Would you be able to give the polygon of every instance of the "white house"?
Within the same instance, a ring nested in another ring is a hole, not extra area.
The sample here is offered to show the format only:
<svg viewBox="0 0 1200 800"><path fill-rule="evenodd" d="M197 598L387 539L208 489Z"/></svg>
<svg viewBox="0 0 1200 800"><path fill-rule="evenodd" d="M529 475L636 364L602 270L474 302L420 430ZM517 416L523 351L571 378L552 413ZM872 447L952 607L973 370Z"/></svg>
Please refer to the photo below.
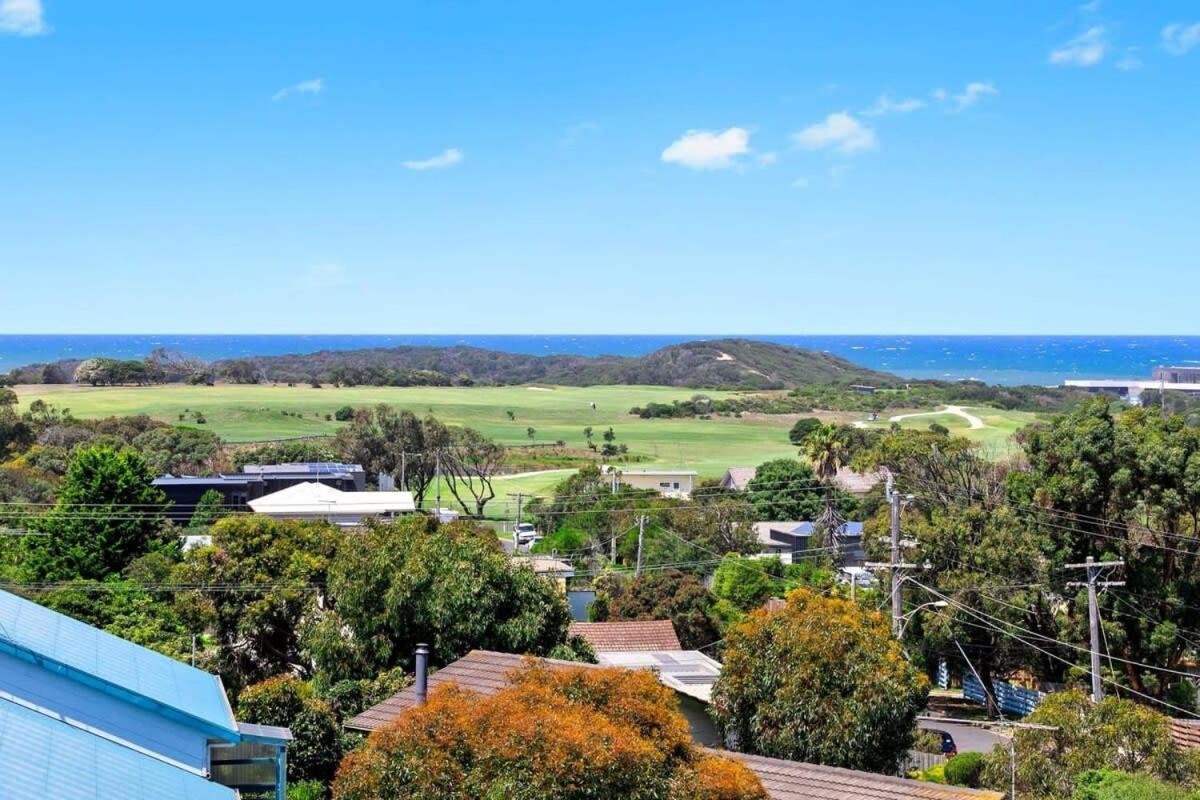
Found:
<svg viewBox="0 0 1200 800"><path fill-rule="evenodd" d="M362 524L367 519L387 519L416 511L412 493L404 491L372 492L364 491L342 491L326 484L306 481L250 501L248 505L254 512L280 519L302 519L325 520L341 526L350 527Z"/></svg>
<svg viewBox="0 0 1200 800"><path fill-rule="evenodd" d="M638 489L651 489L666 497L688 499L692 493L698 472L690 470L621 470L612 466L608 466L603 469L606 474L615 475L619 482Z"/></svg>

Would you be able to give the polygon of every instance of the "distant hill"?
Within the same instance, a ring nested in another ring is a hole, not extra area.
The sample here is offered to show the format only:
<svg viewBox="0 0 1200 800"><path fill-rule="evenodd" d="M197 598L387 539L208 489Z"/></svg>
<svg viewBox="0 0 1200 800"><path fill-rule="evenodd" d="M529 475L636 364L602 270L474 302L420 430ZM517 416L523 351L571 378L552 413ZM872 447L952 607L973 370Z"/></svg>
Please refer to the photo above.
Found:
<svg viewBox="0 0 1200 800"><path fill-rule="evenodd" d="M430 383L496 385L542 383L573 386L639 384L703 388L733 387L758 389L795 387L814 384L897 383L898 377L864 368L832 355L771 343L740 339L724 339L671 345L642 357L553 355L537 356L509 353L464 346L448 347L399 347L266 357L214 363L217 374L247 373L252 366L258 380L302 382L314 379L324 382L413 385Z"/></svg>
<svg viewBox="0 0 1200 800"><path fill-rule="evenodd" d="M475 347L399 347L333 351L224 360L198 368L185 378L173 372L168 380L211 380L234 382L340 383L350 385L501 385L540 383L575 386L635 384L704 388L784 389L810 385L865 383L888 386L904 382L896 376L864 368L833 355L773 343L742 339L720 339L671 345L641 357L552 355L538 356L493 351ZM69 382L77 361L19 368L10 374L10 382Z"/></svg>

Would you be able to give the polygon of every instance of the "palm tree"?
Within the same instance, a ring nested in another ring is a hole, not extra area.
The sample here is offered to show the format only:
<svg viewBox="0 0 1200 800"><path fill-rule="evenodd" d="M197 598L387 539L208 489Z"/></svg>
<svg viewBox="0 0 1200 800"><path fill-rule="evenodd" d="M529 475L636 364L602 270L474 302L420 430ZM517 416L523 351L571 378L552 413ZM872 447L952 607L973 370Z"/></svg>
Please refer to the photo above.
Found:
<svg viewBox="0 0 1200 800"><path fill-rule="evenodd" d="M811 432L804 441L803 452L808 457L817 476L821 480L827 482L833 478L845 463L848 455L847 446L839 426L832 424L825 424Z"/></svg>

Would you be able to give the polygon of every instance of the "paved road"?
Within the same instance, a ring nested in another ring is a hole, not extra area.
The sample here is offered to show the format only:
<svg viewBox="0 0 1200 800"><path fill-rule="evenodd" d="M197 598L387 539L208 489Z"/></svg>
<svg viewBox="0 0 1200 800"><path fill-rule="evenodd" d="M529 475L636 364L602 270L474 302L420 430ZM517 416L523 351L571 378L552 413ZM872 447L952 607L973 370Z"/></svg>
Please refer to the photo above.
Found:
<svg viewBox="0 0 1200 800"><path fill-rule="evenodd" d="M922 729L943 730L949 733L954 739L959 752L990 752L996 744L1002 743L1007 744L1007 737L997 733L992 729L957 723L921 720L917 722Z"/></svg>

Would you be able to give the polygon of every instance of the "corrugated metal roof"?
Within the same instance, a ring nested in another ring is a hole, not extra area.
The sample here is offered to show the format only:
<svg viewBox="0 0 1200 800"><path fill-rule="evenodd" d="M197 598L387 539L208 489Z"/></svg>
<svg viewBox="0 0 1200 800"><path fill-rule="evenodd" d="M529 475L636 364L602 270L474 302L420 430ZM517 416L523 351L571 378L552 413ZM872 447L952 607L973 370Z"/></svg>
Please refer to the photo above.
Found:
<svg viewBox="0 0 1200 800"><path fill-rule="evenodd" d="M237 727L219 678L7 592L0 591L0 646L10 650L19 657L34 657L51 663L42 665L83 680L99 689L119 696L141 698L147 705L165 707L182 717L197 720L211 727L237 735Z"/></svg>
<svg viewBox="0 0 1200 800"><path fill-rule="evenodd" d="M0 699L0 794L7 800L111 800L116 797L125 800L234 800L235 791L150 756L9 701Z"/></svg>

